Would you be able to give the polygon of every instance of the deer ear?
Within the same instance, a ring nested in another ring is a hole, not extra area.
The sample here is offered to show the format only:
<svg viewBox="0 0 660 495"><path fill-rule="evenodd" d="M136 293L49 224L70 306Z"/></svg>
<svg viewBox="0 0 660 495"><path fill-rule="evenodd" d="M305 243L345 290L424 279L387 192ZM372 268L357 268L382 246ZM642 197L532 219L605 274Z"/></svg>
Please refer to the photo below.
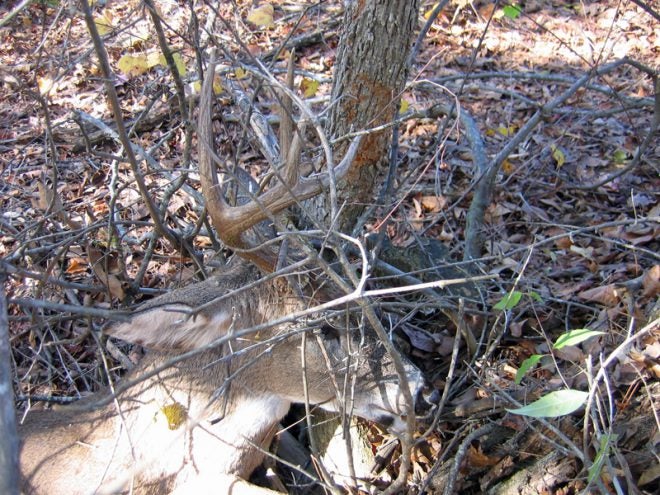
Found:
<svg viewBox="0 0 660 495"><path fill-rule="evenodd" d="M133 316L129 322L113 325L105 329L105 333L117 338L153 349L164 351L170 351L174 350L185 351L201 348L226 334L232 322L231 313L224 311L218 311L211 314L204 313L190 316L191 307L183 304L171 304L148 309Z"/></svg>

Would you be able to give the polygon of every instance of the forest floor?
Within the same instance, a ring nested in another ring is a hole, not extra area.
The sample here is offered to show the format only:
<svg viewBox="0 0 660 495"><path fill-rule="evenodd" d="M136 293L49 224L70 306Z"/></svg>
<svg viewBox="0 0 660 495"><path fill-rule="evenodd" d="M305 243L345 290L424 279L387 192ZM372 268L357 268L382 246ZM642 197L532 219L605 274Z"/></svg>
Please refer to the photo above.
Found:
<svg viewBox="0 0 660 495"><path fill-rule="evenodd" d="M467 218L479 174L473 138L479 137L488 160L515 142L502 161L485 213L483 273L497 277L466 302L467 325L481 346L472 355L464 344L454 352L455 331L438 310L418 311L406 332L409 353L445 398L430 430L414 452L408 492L506 493L513 486L522 493L659 493L660 391L660 254L660 178L659 101L660 20L634 1L568 2L525 2L520 15L487 2L449 2L423 39L402 98L394 192L365 225L365 234L384 222L391 245L412 249L432 238L450 250L439 263L461 262ZM0 254L5 272L18 409L37 399L84 396L104 383L96 341L90 332L104 320L74 311L76 306L107 310L130 307L168 288L189 282L196 274L194 261L160 241L146 254L152 227L127 162L113 160L122 153L84 19L64 2L38 2L20 11L0 32ZM116 78L115 86L133 143L151 155L145 180L152 195L167 208L167 224L182 231L202 223L197 176L186 171L190 188L169 189L197 155L181 115L170 73L160 58L151 19L135 0L99 6L95 13ZM246 1L222 2L214 30L226 46L222 72L250 93L257 86L247 54L265 59L277 77L283 79L286 51L296 45L296 89L318 114L327 106L342 14L337 1L311 5L281 0L254 18L255 4ZM179 2L157 2L193 109L199 85L189 6ZM586 419L583 408L557 415L536 412L541 418L506 411L559 390L591 391ZM257 177L268 167L264 158L243 142L243 132L227 100L225 152ZM563 347L556 345L559 337L582 328L594 333ZM384 484L396 473L398 452L392 453L377 482ZM274 106L270 93L262 91L253 103L268 116ZM198 235L193 247L208 256L215 246L208 236ZM437 105L463 112L460 123L432 110ZM386 445L390 436L373 426L374 450ZM110 218L121 223L122 242L108 230ZM199 26L208 24L207 6L197 6ZM422 1L420 28L435 4ZM467 120L474 122L476 135L465 130ZM544 105L542 119L526 128ZM446 295L458 307L457 294ZM276 53L285 39L292 44ZM552 102L567 91L566 100Z"/></svg>

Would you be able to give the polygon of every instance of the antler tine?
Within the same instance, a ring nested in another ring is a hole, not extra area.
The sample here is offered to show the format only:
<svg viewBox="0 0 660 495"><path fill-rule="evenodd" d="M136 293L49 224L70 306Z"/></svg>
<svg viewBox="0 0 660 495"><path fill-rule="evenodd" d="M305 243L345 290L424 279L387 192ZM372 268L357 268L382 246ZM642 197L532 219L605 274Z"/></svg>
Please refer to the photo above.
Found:
<svg viewBox="0 0 660 495"><path fill-rule="evenodd" d="M198 122L199 167L202 189L207 209L220 238L228 247L240 249L239 255L267 272L271 272L276 268L277 254L267 248L257 249L245 240L243 234L260 222L296 203L319 194L329 183L328 173L319 174L309 178L298 178L298 163L302 146L300 132L295 133L284 167L280 172L277 184L252 201L239 206L231 206L227 204L217 178L214 162L221 162L214 152L212 126L213 92L213 83L215 71L215 52L213 52L204 80L201 92ZM342 162L335 167L334 172L336 178L340 178L348 171L357 151L360 137L353 140Z"/></svg>

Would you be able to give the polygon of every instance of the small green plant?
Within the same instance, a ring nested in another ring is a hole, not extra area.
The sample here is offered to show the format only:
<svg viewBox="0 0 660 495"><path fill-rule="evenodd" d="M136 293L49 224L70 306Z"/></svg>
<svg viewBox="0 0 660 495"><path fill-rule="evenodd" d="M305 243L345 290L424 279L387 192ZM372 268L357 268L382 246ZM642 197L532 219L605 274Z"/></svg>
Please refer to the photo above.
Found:
<svg viewBox="0 0 660 495"><path fill-rule="evenodd" d="M535 417L556 417L569 414L582 407L587 399L589 393L572 389L565 389L548 393L537 400L523 407L506 410L511 413ZM552 347L553 350L559 350L565 347L579 344L592 337L601 335L605 333L584 328L572 330L563 334L558 337ZM540 362L548 354L533 354L522 362L516 374L515 381L516 385L520 384L524 376ZM502 298L493 308L504 311L513 309L521 300L524 294L519 291L512 291ZM537 301L542 299L537 293L529 293L530 297Z"/></svg>
<svg viewBox="0 0 660 495"><path fill-rule="evenodd" d="M606 459L608 458L612 445L615 445L618 439L618 434L603 434L600 438L599 447L594 461L588 470L588 482L591 483L599 477Z"/></svg>
<svg viewBox="0 0 660 495"><path fill-rule="evenodd" d="M580 408L585 402L588 396L588 392L571 389L564 389L551 392L543 396L537 400L525 406L514 409L506 409L510 413L540 418L549 418L563 416L571 413Z"/></svg>
<svg viewBox="0 0 660 495"><path fill-rule="evenodd" d="M525 294L521 292L519 291L512 291L502 298L499 302L494 305L494 309L502 311L510 310L517 306ZM537 293L533 291L526 294L526 295L532 299L537 302L542 302L542 297Z"/></svg>
<svg viewBox="0 0 660 495"><path fill-rule="evenodd" d="M569 414L580 408L587 400L588 392L571 389L565 389L548 393L537 400L523 407L514 409L506 409L511 413L535 417L556 417ZM553 346L554 351L572 345L576 345L594 336L601 335L605 332L594 331L587 329L576 329L565 333L558 337ZM534 354L524 360L516 374L515 383L519 385L526 373L537 365L545 354Z"/></svg>
<svg viewBox="0 0 660 495"><path fill-rule="evenodd" d="M522 10L520 6L513 4L507 4L509 5L505 5L502 9L504 16L512 20L514 20L518 17L519 17L522 12Z"/></svg>
<svg viewBox="0 0 660 495"><path fill-rule="evenodd" d="M553 350L559 350L568 346L576 345L594 336L603 335L603 332L586 329L575 329L577 330L572 330L559 336L553 346ZM522 363L516 374L515 381L516 385L520 384L524 376L528 371L536 366L545 355L546 354L533 354L522 362Z"/></svg>

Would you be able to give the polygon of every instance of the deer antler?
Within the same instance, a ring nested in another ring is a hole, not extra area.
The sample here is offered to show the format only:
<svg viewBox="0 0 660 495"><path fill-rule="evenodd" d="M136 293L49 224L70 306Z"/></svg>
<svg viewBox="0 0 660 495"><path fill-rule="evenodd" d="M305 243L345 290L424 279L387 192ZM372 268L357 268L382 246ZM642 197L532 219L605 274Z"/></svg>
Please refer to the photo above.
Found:
<svg viewBox="0 0 660 495"><path fill-rule="evenodd" d="M299 178L298 169L302 145L299 131L295 133L288 155L280 171L276 185L244 205L230 206L226 201L218 181L215 164L223 162L214 152L212 125L213 93L213 81L215 73L215 55L213 52L204 80L201 92L198 124L199 168L203 194L209 214L221 240L229 247L242 250L237 254L267 272L275 270L277 255L267 248L258 249L246 240L244 233L262 221L296 203L317 195L329 185L329 177L327 172L304 178ZM334 176L339 180L348 172L358 149L360 138L356 137L352 142L344 158L334 169Z"/></svg>

